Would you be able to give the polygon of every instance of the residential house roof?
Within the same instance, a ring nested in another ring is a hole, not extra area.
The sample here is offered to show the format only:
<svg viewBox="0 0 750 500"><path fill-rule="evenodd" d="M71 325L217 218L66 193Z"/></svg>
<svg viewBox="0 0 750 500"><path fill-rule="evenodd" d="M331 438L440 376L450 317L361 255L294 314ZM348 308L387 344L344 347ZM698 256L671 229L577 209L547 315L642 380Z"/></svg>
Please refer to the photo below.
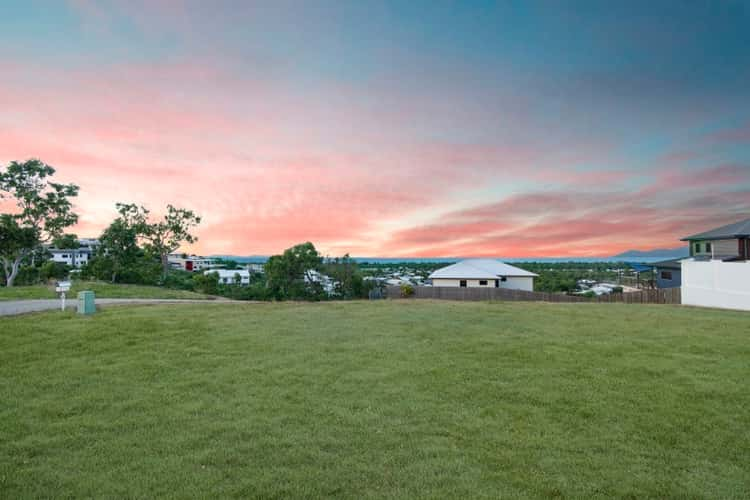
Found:
<svg viewBox="0 0 750 500"><path fill-rule="evenodd" d="M652 263L649 265L655 268L672 269L681 270L681 259L672 259L670 260L666 260Z"/></svg>
<svg viewBox="0 0 750 500"><path fill-rule="evenodd" d="M534 277L538 275L493 259L467 259L437 270L432 273L428 278L435 279L495 279L499 277Z"/></svg>
<svg viewBox="0 0 750 500"><path fill-rule="evenodd" d="M750 218L730 224L698 234L682 238L681 241L706 240L712 240L733 239L737 238L750 237Z"/></svg>

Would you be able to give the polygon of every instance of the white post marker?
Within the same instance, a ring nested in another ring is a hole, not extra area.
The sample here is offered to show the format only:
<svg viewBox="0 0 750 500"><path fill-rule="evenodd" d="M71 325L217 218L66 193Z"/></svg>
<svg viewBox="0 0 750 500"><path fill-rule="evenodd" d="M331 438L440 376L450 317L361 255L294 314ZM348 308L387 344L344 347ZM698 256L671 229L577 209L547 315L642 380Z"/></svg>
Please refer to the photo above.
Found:
<svg viewBox="0 0 750 500"><path fill-rule="evenodd" d="M65 311L66 299L66 292L70 290L71 286L71 281L59 281L56 286L56 292L60 293L61 303L61 311Z"/></svg>

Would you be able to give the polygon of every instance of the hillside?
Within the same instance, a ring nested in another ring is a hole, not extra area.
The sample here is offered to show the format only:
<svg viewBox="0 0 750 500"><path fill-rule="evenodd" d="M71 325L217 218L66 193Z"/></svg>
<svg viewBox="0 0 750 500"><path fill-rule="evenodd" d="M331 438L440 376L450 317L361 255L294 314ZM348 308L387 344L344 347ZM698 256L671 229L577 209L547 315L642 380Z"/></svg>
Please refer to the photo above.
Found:
<svg viewBox="0 0 750 500"><path fill-rule="evenodd" d="M631 250L612 256L611 259L615 260L619 260L633 258L650 258L659 259L680 258L689 256L689 251L688 247L684 245L680 247L668 249L657 249L645 251L635 250Z"/></svg>

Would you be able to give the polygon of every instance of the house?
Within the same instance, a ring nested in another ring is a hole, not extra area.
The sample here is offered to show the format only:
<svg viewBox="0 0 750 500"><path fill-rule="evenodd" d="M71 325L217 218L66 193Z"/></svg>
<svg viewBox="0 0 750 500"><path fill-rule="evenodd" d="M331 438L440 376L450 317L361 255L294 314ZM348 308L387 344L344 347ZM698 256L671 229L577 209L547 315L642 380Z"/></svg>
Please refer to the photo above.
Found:
<svg viewBox="0 0 750 500"><path fill-rule="evenodd" d="M434 287L489 287L533 291L533 281L538 275L493 259L467 259L435 271L429 276Z"/></svg>
<svg viewBox="0 0 750 500"><path fill-rule="evenodd" d="M88 263L93 257L100 244L97 239L85 238L78 240L78 248L74 249L60 249L51 247L46 250L51 254L50 260L54 262L64 264L71 267L80 268Z"/></svg>
<svg viewBox="0 0 750 500"><path fill-rule="evenodd" d="M682 304L733 309L750 310L750 255L750 218L741 221L683 238L690 246L690 258L681 261Z"/></svg>
<svg viewBox="0 0 750 500"><path fill-rule="evenodd" d="M690 243L690 256L697 259L715 259L727 261L735 259L744 261L750 257L750 218L744 220L681 239Z"/></svg>
<svg viewBox="0 0 750 500"><path fill-rule="evenodd" d="M242 286L247 286L250 282L250 271L242 269L234 270L214 269L204 271L205 276L206 275L213 273L218 275L218 281L222 284L238 284ZM239 284L238 281L238 276L239 278Z"/></svg>
<svg viewBox="0 0 750 500"><path fill-rule="evenodd" d="M334 279L316 270L312 269L305 272L304 277L304 282L311 285L312 283L319 284L323 290L325 292L329 295L333 295L336 291L338 284Z"/></svg>
<svg viewBox="0 0 750 500"><path fill-rule="evenodd" d="M215 268L217 265L214 259L193 255L179 254L170 254L168 257L168 261L171 268L175 269L179 269L191 272L197 272L202 270Z"/></svg>
<svg viewBox="0 0 750 500"><path fill-rule="evenodd" d="M674 288L681 287L682 278L681 277L681 259L675 259L671 260L665 260L649 264L653 269L656 288L662 289L665 288Z"/></svg>
<svg viewBox="0 0 750 500"><path fill-rule="evenodd" d="M263 274L264 272L264 264L260 263L249 263L244 267L249 271L255 273Z"/></svg>

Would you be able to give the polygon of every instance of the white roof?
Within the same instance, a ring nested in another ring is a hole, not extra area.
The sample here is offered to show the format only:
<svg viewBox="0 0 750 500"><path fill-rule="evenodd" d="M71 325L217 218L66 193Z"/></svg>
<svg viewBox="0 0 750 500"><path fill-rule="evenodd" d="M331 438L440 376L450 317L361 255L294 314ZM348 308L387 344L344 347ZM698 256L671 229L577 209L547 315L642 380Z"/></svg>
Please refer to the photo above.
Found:
<svg viewBox="0 0 750 500"><path fill-rule="evenodd" d="M493 259L470 259L436 270L428 278L435 279L495 279L499 277L536 277L538 275Z"/></svg>

